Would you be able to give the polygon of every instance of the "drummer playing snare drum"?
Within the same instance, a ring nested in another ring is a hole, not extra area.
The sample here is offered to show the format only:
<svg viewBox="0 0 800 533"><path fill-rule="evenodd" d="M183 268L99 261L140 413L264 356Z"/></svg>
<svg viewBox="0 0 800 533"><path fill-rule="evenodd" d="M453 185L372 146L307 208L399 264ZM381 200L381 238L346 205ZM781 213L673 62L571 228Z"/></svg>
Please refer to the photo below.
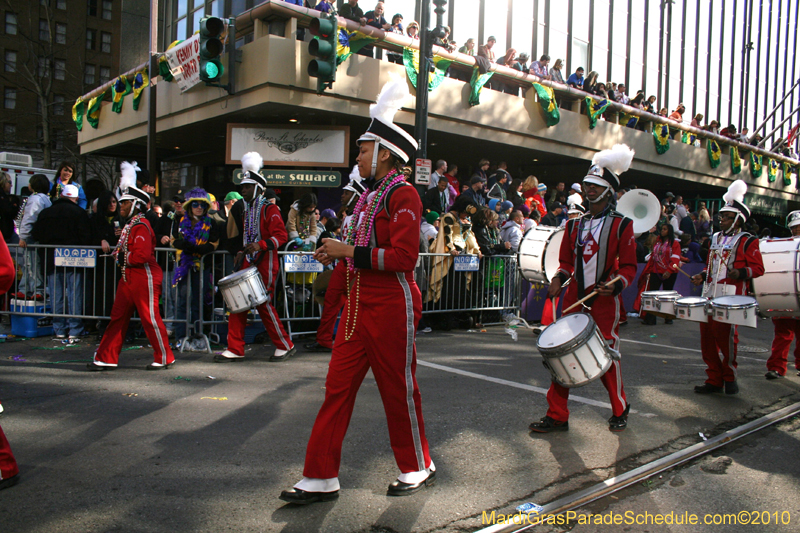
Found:
<svg viewBox="0 0 800 533"><path fill-rule="evenodd" d="M567 287L564 303L565 309L594 291L597 295L584 304L612 349L617 349L619 338L618 334L621 308L621 291L632 283L637 271L636 249L632 221L612 209L609 199L620 186L619 175L628 169L634 154L626 145L616 145L612 149L599 152L582 183L589 211L586 215L568 221L559 254L560 266L550 285L547 297L554 298L561 293L562 285L573 275L575 279ZM541 433L568 430L569 411L567 405L570 389L552 381L547 395L548 409L546 416L528 426L531 431ZM601 379L608 392L612 408L612 416L609 420L609 430L617 432L626 429L630 406L627 402L622 381L620 362L613 359L611 366ZM620 277L612 284L608 284L616 275ZM581 311L580 307L575 307L574 312Z"/></svg>
<svg viewBox="0 0 800 533"><path fill-rule="evenodd" d="M757 238L744 231L743 227L750 215L750 210L743 202L748 186L741 180L736 180L722 197L726 205L720 209L720 231L713 235L706 270L692 277L692 283L697 286L703 285L703 296L711 299L724 296L745 295L750 280L764 274L764 267ZM724 393L731 395L738 393L739 389L736 379L738 334L736 326L716 321L710 316L707 323L700 323L701 349L703 359L707 366L705 384L693 388L697 394Z"/></svg>

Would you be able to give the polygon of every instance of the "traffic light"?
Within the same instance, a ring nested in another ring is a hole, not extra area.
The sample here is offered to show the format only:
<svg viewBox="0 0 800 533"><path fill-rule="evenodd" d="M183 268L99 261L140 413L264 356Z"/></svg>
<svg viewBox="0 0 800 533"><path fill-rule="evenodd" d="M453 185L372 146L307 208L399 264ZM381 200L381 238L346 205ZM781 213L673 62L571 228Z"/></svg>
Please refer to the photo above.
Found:
<svg viewBox="0 0 800 533"><path fill-rule="evenodd" d="M307 69L309 76L317 78L317 93L323 93L326 87L332 87L332 83L335 81L337 65L338 23L336 15L321 14L320 18L311 20L310 30L314 38L309 44L309 53L317 58L310 62Z"/></svg>
<svg viewBox="0 0 800 533"><path fill-rule="evenodd" d="M205 16L200 20L199 41L199 61L200 79L206 82L216 82L220 80L223 74L223 66L220 59L220 56L223 50L223 44L221 40L221 36L224 30L224 24L223 20L217 17L209 16Z"/></svg>

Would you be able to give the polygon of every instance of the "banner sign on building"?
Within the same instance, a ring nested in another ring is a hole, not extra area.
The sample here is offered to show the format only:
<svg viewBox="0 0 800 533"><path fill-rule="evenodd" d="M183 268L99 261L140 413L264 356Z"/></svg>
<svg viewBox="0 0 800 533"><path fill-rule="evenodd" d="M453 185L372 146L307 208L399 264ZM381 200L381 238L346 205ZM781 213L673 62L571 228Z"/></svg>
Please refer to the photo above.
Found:
<svg viewBox="0 0 800 533"><path fill-rule="evenodd" d="M479 264L480 258L476 255L458 255L453 257L454 263L454 271L479 271Z"/></svg>
<svg viewBox="0 0 800 533"><path fill-rule="evenodd" d="M293 254L293 255L284 255L284 271L287 273L319 273L323 272L323 264L315 260L311 254Z"/></svg>
<svg viewBox="0 0 800 533"><path fill-rule="evenodd" d="M312 167L324 166L349 167L349 126L297 126L242 124L228 124L226 164L240 164L241 156L248 152L255 151L262 155L265 165Z"/></svg>
<svg viewBox="0 0 800 533"><path fill-rule="evenodd" d="M182 93L196 85L200 83L199 70L199 34L195 33L192 37L164 52L166 58L175 81L179 86Z"/></svg>
<svg viewBox="0 0 800 533"><path fill-rule="evenodd" d="M788 212L788 203L786 199L765 196L756 194L749 193L745 195L744 203L750 208L751 213L781 218L785 216Z"/></svg>
<svg viewBox="0 0 800 533"><path fill-rule="evenodd" d="M271 188L282 187L299 187L301 186L335 188L341 186L341 173L337 171L293 170L262 169L261 173L267 182L267 186ZM233 171L233 183L237 185L241 183L243 171L240 167Z"/></svg>
<svg viewBox="0 0 800 533"><path fill-rule="evenodd" d="M96 249L70 248L55 248L54 253L55 267L62 267L89 268L95 268L96 264Z"/></svg>

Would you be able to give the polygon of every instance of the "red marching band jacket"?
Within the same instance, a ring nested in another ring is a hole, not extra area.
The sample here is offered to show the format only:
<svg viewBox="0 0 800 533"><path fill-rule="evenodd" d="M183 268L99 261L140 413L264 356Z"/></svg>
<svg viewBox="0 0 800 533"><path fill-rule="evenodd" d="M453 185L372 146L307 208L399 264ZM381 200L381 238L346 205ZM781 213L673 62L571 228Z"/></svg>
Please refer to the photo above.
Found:
<svg viewBox="0 0 800 533"><path fill-rule="evenodd" d="M729 250L722 252L722 259L726 264L730 265L739 272L739 277L735 280L728 277L718 280L714 279L714 275L712 263L714 256L713 245L720 237L721 233L715 234L712 240L712 248L705 268L701 273L705 281L710 287L714 284L735 286L735 295L745 295L748 282L754 278L762 276L765 271L760 251L758 238L746 233L742 232L735 245ZM704 294L704 296L713 296L714 290L710 289L711 295ZM731 261L730 254L734 255ZM715 296L722 296L722 293Z"/></svg>
<svg viewBox="0 0 800 533"><path fill-rule="evenodd" d="M590 292L598 282L606 283L618 275L623 277L616 283L615 296L632 283L637 273L636 243L632 227L632 221L616 211L610 211L606 216L599 234L598 243L596 279L592 280L584 287L582 252L578 243L579 223L583 218L568 220L566 228L566 234L561 244L559 273L563 282L574 274L575 278L567 287L564 303L565 308Z"/></svg>

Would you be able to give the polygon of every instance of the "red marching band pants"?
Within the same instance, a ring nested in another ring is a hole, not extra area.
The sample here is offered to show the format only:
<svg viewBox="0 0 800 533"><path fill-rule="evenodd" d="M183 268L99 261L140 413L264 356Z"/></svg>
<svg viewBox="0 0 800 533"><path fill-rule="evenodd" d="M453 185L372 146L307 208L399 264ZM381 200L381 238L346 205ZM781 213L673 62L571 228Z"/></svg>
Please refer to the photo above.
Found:
<svg viewBox="0 0 800 533"><path fill-rule="evenodd" d="M621 308L621 295L611 297L597 297L591 307L590 313L604 337L612 349L617 349L619 341L619 327ZM622 379L620 361L612 361L611 368L600 378L608 393L614 416L621 416L627 406L627 402ZM548 408L547 415L557 421L566 422L569 417L568 401L570 389L552 381L547 394ZM566 314L571 314L580 311L580 307ZM565 306L569 303L565 301Z"/></svg>
<svg viewBox="0 0 800 533"><path fill-rule="evenodd" d="M8 479L18 474L19 470L15 459L1 426L0 428L0 480Z"/></svg>
<svg viewBox="0 0 800 533"><path fill-rule="evenodd" d="M138 313L147 338L154 350L154 362L158 364L173 364L174 357L168 343L168 336L158 308L163 276L160 268L154 269L147 264L142 267L127 267L126 274L128 281L120 279L110 317L110 321L94 356L95 361L117 365L118 360L131 317L135 309Z"/></svg>
<svg viewBox="0 0 800 533"><path fill-rule="evenodd" d="M273 305L277 275L280 267L277 251L263 251L267 255L258 263L257 268L262 277L269 298L266 303L259 305L256 309L267 332L272 342L278 349L289 350L294 346L279 319L277 311ZM244 339L248 310L240 313L230 314L228 321L228 339L227 350L236 355L243 356L245 344ZM250 265L246 258L241 269L247 269Z"/></svg>
<svg viewBox="0 0 800 533"><path fill-rule="evenodd" d="M738 340L738 331L736 326L715 321L710 316L707 323L700 323L701 350L703 360L707 366L706 370L707 378L705 383L717 387L722 387L724 383L736 381L736 370L738 365L736 359Z"/></svg>
<svg viewBox="0 0 800 533"><path fill-rule="evenodd" d="M788 355L792 340L795 340L795 348L794 352L795 364L795 369L800 370L800 319L792 318L774 317L772 319L774 326L774 336L771 354L767 362L767 369L776 372L781 375L785 375L787 371L788 361Z"/></svg>
<svg viewBox="0 0 800 533"><path fill-rule="evenodd" d="M338 477L342 445L351 417L357 393L368 370L372 370L383 404L387 420L391 445L397 465L403 473L421 471L429 467L431 463L422 414L421 399L415 376L416 363L415 330L421 315L421 295L415 283L406 279L402 273L389 273L379 276L365 271L360 277L359 302L355 303L355 294L347 301L337 333L326 380L325 399L315 421L307 449L303 476L311 478L328 479ZM347 340L348 332L353 335Z"/></svg>
<svg viewBox="0 0 800 533"><path fill-rule="evenodd" d="M317 343L327 348L332 348L333 340L333 332L336 319L346 300L346 277L345 273L346 263L342 260L333 270L324 298L324 302L322 314L317 332L316 339Z"/></svg>

